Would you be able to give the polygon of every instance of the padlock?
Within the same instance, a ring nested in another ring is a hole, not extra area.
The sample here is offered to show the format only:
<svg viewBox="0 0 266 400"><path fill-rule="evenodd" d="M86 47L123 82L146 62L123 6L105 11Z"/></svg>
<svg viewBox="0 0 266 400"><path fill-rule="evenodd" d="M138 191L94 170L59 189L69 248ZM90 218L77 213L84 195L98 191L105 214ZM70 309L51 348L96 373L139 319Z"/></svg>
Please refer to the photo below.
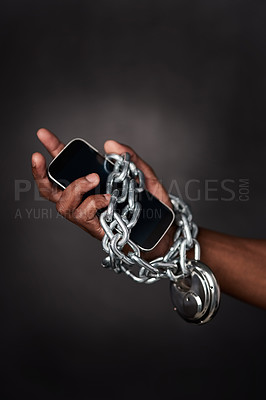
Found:
<svg viewBox="0 0 266 400"><path fill-rule="evenodd" d="M186 263L186 265L188 272L188 276L179 278L176 282L170 282L170 292L175 311L177 311L180 316L187 321L199 324L205 323L212 319L218 309L220 301L220 289L215 277L209 267L199 261L191 260Z"/></svg>
<svg viewBox="0 0 266 400"><path fill-rule="evenodd" d="M197 271L201 273L204 276L210 291L210 304L204 316L196 323L202 324L207 322L211 320L216 314L219 308L220 302L220 290L219 285L211 269L205 264L199 261L194 261L194 260L187 263L189 269L192 266L196 267Z"/></svg>

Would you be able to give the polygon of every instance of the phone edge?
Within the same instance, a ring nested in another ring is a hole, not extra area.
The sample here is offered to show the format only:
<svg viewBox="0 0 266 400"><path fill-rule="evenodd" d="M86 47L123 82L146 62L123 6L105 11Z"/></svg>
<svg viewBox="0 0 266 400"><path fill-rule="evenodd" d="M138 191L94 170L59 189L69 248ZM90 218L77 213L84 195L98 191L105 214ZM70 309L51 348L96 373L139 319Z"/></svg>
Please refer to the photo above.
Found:
<svg viewBox="0 0 266 400"><path fill-rule="evenodd" d="M148 192L149 193L153 196L167 208L168 208L172 215L172 220L169 224L168 227L160 238L155 244L153 247L147 249L143 247L141 247L138 243L138 247L142 250L147 252L153 250L163 238L169 230L171 227L175 219L175 215L173 210L167 205L160 200L155 196Z"/></svg>

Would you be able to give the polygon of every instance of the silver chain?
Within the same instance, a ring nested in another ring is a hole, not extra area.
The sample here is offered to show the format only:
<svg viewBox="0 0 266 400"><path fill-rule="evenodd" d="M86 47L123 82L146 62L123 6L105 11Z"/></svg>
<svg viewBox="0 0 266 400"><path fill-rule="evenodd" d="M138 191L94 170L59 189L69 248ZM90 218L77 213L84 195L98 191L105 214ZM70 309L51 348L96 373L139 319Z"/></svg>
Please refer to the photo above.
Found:
<svg viewBox="0 0 266 400"><path fill-rule="evenodd" d="M110 154L105 157L114 164L113 170L109 175L107 181L107 193L111 195L111 199L107 209L100 216L100 222L105 232L102 243L103 249L108 255L102 262L103 267L112 269L117 273L124 273L137 282L149 284L153 283L161 279L166 278L173 282L177 282L180 278L184 278L190 274L187 264L187 252L194 248L194 260L200 261L200 245L196 239L198 231L196 224L192 220L192 215L188 207L181 199L170 194L169 196L175 213L175 221L177 228L174 237L173 244L166 255L149 262L141 258L139 247L130 239L130 232L137 222L141 211L141 205L138 199L138 194L144 190L145 182L143 173L135 165L130 159L130 155L126 153L122 156L115 154ZM117 210L117 204L126 203L120 214ZM127 254L123 251L126 245Z"/></svg>

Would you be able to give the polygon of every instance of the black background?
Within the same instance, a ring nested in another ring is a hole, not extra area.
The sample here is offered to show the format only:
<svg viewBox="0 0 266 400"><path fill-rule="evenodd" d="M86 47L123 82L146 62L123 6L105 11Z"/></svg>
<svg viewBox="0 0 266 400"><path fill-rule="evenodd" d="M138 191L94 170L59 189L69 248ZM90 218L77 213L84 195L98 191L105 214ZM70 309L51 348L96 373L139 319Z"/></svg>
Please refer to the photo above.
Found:
<svg viewBox="0 0 266 400"><path fill-rule="evenodd" d="M100 243L56 214L54 205L38 198L31 178L30 159L32 152L43 150L35 135L38 128L45 127L53 131L66 143L74 137L82 137L102 152L105 139L112 138L132 146L155 170L165 186L188 201L198 224L218 231L245 237L261 238L265 237L265 29L266 3L259 1L45 1L1 1L1 74L2 80L1 155L2 252L1 275L1 389L3 399L16 399L24 395L36 399L110 399L217 398L262 398L264 391L265 331L265 312L223 294L219 313L212 322L204 326L189 325L173 313L169 295L169 283L165 281L149 286L140 285L100 268L103 255ZM248 179L249 200L240 202L240 179ZM19 193L14 189L23 179L32 187L27 192ZM221 186L225 179L231 180L227 185L233 191L234 197ZM188 197L185 188L192 179Z"/></svg>

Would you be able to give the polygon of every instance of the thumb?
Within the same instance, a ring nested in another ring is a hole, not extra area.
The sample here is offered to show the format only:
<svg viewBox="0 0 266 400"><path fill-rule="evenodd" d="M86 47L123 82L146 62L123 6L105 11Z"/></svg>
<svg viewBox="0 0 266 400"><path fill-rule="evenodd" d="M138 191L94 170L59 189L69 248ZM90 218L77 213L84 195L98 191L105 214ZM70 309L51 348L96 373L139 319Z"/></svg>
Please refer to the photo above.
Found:
<svg viewBox="0 0 266 400"><path fill-rule="evenodd" d="M106 153L115 153L120 155L123 153L127 152L129 153L131 157L131 161L144 173L146 179L157 180L157 178L152 168L138 156L136 152L130 147L126 145L120 143L113 140L109 140L105 142L104 147Z"/></svg>

